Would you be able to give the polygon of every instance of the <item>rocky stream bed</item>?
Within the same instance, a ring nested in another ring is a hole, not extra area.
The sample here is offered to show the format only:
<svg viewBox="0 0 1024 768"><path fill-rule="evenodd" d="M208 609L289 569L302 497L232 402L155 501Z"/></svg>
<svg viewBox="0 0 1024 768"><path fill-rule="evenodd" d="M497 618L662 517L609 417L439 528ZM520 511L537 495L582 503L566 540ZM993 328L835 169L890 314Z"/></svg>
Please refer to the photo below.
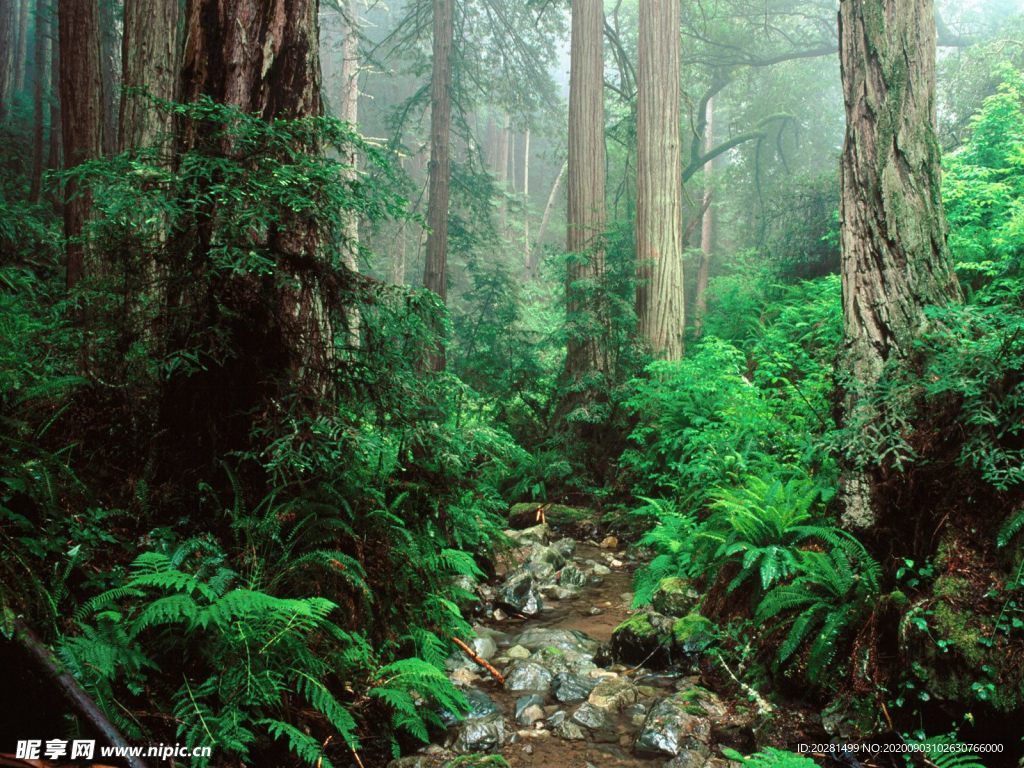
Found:
<svg viewBox="0 0 1024 768"><path fill-rule="evenodd" d="M545 524L523 530L507 532L516 545L499 563L497 583L476 588L482 605L473 646L476 653L504 675L503 686L484 668L462 655L453 655L448 662L451 679L464 690L473 708L461 722L452 717L445 738L413 755L392 762L389 768L436 768L463 754L498 753L514 768L530 766L557 768L724 768L731 764L721 753L723 746L750 751L758 746L753 730L758 718L754 703L714 692L713 683L702 676L698 660L702 649L699 624L646 611L632 612L632 575L637 565L613 537L584 541L555 536ZM647 644L652 623L662 622L673 641ZM789 727L801 731L799 712ZM675 652L674 659L655 658Z"/></svg>

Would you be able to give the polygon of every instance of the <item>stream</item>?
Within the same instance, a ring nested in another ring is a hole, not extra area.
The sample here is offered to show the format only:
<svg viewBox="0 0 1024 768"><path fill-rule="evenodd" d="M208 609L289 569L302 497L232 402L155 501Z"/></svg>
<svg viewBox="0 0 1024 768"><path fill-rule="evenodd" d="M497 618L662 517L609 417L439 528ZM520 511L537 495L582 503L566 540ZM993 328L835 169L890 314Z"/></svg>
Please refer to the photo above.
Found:
<svg viewBox="0 0 1024 768"><path fill-rule="evenodd" d="M461 755L478 753L499 754L514 768L629 768L723 768L730 764L718 751L722 745L741 748L748 742L753 716L746 706L726 702L710 690L695 666L676 665L671 673L651 671L643 666L615 663L608 649L615 628L631 616L632 576L638 565L612 536L600 542L560 538L542 524L526 530L507 532L517 545L499 561L496 583L476 588L482 600L473 649L504 675L504 685L465 655L453 655L447 663L451 679L466 693L472 709L461 722L452 718L445 738L414 755L393 761L389 768L436 768Z"/></svg>

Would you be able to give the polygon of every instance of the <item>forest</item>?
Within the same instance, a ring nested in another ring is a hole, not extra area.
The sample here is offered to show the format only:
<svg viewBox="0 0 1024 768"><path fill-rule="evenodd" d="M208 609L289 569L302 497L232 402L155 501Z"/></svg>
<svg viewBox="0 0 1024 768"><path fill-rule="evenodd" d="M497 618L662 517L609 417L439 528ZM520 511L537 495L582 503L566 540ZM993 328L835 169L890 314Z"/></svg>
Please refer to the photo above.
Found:
<svg viewBox="0 0 1024 768"><path fill-rule="evenodd" d="M815 768L1019 768L1024 765L1024 4L1007 0L0 0L0 670L0 765L21 768Z"/></svg>

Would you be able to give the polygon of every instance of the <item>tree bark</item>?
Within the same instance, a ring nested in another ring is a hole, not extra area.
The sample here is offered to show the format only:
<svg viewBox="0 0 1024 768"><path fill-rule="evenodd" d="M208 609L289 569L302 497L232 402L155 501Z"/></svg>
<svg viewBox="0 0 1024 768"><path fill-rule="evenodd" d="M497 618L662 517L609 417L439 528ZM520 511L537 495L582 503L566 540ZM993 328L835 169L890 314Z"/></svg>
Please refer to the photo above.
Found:
<svg viewBox="0 0 1024 768"><path fill-rule="evenodd" d="M17 43L15 67L15 76L14 93L22 93L25 88L28 52L28 25L30 0L19 0Z"/></svg>
<svg viewBox="0 0 1024 768"><path fill-rule="evenodd" d="M189 0L186 7L185 36L181 83L183 101L191 102L205 96L266 119L298 119L322 114L317 12L318 0ZM269 247L278 256L275 274L271 280L246 277L262 303L275 307L267 328L249 328L239 343L246 346L240 354L263 355L282 370L266 370L267 379L281 379L289 394L304 399L306 410L316 412L326 406L334 361L334 331L328 308L327 270L322 232L312 223L287 219L277 224L269 236ZM242 316L252 308L249 287L238 291L240 305L233 308ZM182 136L186 150L198 140L196 125L189 125Z"/></svg>
<svg viewBox="0 0 1024 768"><path fill-rule="evenodd" d="M123 91L120 102L118 145L120 151L152 145L163 135L169 134L172 127L170 113L158 109L142 94L131 89L144 89L154 98L172 102L177 96L181 57L179 25L179 3L162 0L124 0L124 30L122 52L122 77Z"/></svg>
<svg viewBox="0 0 1024 768"><path fill-rule="evenodd" d="M44 104L47 87L50 79L48 69L50 56L51 23L52 19L49 0L36 0L35 7L34 75L33 88L33 123L32 170L30 190L30 200L37 203L40 199L44 166L44 151L45 127Z"/></svg>
<svg viewBox="0 0 1024 768"><path fill-rule="evenodd" d="M636 301L639 333L657 357L673 360L683 357L685 320L683 272L681 158L679 100L680 13L679 0L639 0L639 65L638 70L636 239L638 270Z"/></svg>
<svg viewBox="0 0 1024 768"><path fill-rule="evenodd" d="M870 425L880 418L872 396L887 364L915 365L914 342L926 327L925 305L957 302L961 296L946 244L946 227L940 198L940 148L936 138L935 74L936 30L932 0L841 0L839 20L841 63L847 126L841 165L841 228L845 371L849 376L844 397L846 422ZM848 459L843 483L844 523L853 528L872 526L879 516L878 489L882 469L878 456L860 455Z"/></svg>
<svg viewBox="0 0 1024 768"><path fill-rule="evenodd" d="M601 321L594 313L592 288L605 274L605 253L603 240L606 227L605 185L606 181L606 155L604 131L603 70L603 9L601 3L590 0L572 0L568 150L568 190L567 251L572 254L567 267L566 302L569 321L565 375L571 384L595 372L606 373L609 366L603 343Z"/></svg>
<svg viewBox="0 0 1024 768"><path fill-rule="evenodd" d="M704 165L704 189L702 205L700 255L694 300L694 338L700 338L703 333L704 319L707 308L707 290L709 281L710 267L713 255L714 228L715 220L712 206L714 159ZM714 97L707 99L705 133L705 151L709 152L714 146Z"/></svg>
<svg viewBox="0 0 1024 768"><path fill-rule="evenodd" d="M522 179L523 209L523 264L528 270L530 261L531 247L530 241L529 188L529 166L530 142L531 136L529 127L527 127L524 134L522 160L522 168L523 172Z"/></svg>
<svg viewBox="0 0 1024 768"><path fill-rule="evenodd" d="M12 104L12 99L16 76L16 58L15 54L17 39L17 7L16 0L0 0L0 53L0 99L0 121L4 120L9 116Z"/></svg>
<svg viewBox="0 0 1024 768"><path fill-rule="evenodd" d="M60 49L60 89L64 166L71 169L84 162L101 157L103 152L103 111L100 51L99 9L97 0L60 0L58 13ZM73 181L68 181L65 188L64 221L65 236L72 240L81 236L91 203L88 193L79 194ZM74 287L86 273L85 250L81 242L68 242L66 257L66 282L69 289Z"/></svg>
<svg viewBox="0 0 1024 768"><path fill-rule="evenodd" d="M424 287L434 292L445 303L447 295L447 270L448 214L450 187L450 138L452 78L451 63L454 21L453 16L453 0L433 0L433 65L431 83L431 154L429 168L428 233L424 274ZM444 370L445 358L443 346L440 342L431 355L430 363L433 370Z"/></svg>
<svg viewBox="0 0 1024 768"><path fill-rule="evenodd" d="M63 163L62 152L63 143L62 130L62 122L60 102L60 60L59 27L56 9L51 1L50 6L50 80L49 119L50 131L48 143L49 144L46 164L48 169L57 170L61 168Z"/></svg>
<svg viewBox="0 0 1024 768"><path fill-rule="evenodd" d="M122 42L118 31L117 16L118 9L115 0L100 0L100 34L101 68L103 89L104 155L112 156L117 152L119 140L118 119L119 110L121 66L121 52Z"/></svg>
<svg viewBox="0 0 1024 768"><path fill-rule="evenodd" d="M497 156L497 175L499 198L499 212L498 235L503 238L507 237L508 231L508 210L507 197L508 193L511 128L511 116L506 113L504 117L504 122L499 129L499 136Z"/></svg>

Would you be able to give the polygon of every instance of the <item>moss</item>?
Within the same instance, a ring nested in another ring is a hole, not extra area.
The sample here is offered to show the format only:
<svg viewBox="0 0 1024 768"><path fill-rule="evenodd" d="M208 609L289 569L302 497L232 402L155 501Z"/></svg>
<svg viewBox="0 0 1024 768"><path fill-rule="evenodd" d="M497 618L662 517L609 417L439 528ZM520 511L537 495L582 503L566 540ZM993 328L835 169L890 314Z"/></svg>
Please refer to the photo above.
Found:
<svg viewBox="0 0 1024 768"><path fill-rule="evenodd" d="M617 635L624 632L627 632L638 638L646 638L655 636L657 631L650 621L648 614L644 613L639 613L630 617L615 628L612 635Z"/></svg>
<svg viewBox="0 0 1024 768"><path fill-rule="evenodd" d="M674 621L672 628L673 637L677 644L682 644L706 638L714 628L714 624L707 618L696 613L691 613Z"/></svg>

